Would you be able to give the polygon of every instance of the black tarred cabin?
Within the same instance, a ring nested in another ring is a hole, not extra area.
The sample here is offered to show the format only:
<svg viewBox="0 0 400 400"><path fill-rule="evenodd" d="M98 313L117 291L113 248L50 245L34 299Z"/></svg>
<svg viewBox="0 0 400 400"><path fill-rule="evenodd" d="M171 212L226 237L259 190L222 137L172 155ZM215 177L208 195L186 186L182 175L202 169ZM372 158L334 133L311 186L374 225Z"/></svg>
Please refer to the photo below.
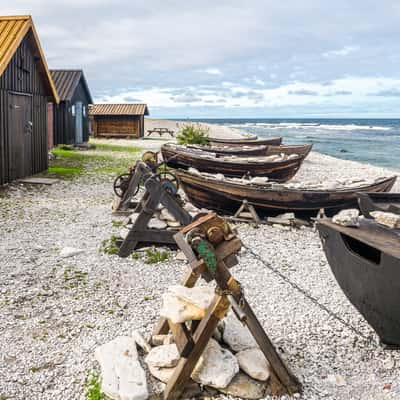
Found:
<svg viewBox="0 0 400 400"><path fill-rule="evenodd" d="M89 106L93 101L84 75L82 70L51 70L51 74L61 102L53 108L53 117L54 145L63 144L80 144L89 140Z"/></svg>
<svg viewBox="0 0 400 400"><path fill-rule="evenodd" d="M58 97L42 50L32 20L30 16L0 17L0 185L46 170L48 165L48 149L47 106L48 102L58 103Z"/></svg>

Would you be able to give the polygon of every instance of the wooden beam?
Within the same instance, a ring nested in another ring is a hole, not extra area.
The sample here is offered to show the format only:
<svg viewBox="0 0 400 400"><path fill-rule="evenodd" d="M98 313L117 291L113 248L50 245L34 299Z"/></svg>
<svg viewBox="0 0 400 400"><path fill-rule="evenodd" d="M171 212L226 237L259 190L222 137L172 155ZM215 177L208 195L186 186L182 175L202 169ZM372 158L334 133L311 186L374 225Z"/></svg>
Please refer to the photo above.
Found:
<svg viewBox="0 0 400 400"><path fill-rule="evenodd" d="M178 324L174 323L170 320L168 320L168 324L171 331L173 335L175 343L181 356L185 358L189 356L194 346L194 342L192 338L191 334L186 325L183 323Z"/></svg>

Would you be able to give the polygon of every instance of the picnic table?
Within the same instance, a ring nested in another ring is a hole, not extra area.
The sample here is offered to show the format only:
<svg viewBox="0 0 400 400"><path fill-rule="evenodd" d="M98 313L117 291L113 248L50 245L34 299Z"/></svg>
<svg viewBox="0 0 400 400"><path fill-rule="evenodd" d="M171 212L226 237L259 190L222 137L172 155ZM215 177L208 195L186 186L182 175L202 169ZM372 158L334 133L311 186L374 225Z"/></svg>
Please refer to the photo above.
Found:
<svg viewBox="0 0 400 400"><path fill-rule="evenodd" d="M160 137L165 133L167 133L172 137L174 137L174 131L171 130L167 128L155 128L147 130L147 136L149 136L153 133L158 133Z"/></svg>

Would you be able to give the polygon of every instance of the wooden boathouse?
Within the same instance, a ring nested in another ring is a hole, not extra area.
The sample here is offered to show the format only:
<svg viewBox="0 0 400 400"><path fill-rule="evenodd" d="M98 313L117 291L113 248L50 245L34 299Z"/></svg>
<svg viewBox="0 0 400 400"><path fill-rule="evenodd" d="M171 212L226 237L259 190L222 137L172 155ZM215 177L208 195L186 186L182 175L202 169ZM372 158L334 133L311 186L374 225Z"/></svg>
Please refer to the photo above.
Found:
<svg viewBox="0 0 400 400"><path fill-rule="evenodd" d="M8 17L0 16L0 185L46 170L48 165L48 135L47 112L48 102L58 103L58 96L47 65L37 34L30 16L12 16Z"/></svg>
<svg viewBox="0 0 400 400"><path fill-rule="evenodd" d="M93 103L90 91L86 80L82 70L50 70L58 94L61 102L53 108L53 119L54 145L63 144L80 144L89 140L89 105Z"/></svg>
<svg viewBox="0 0 400 400"><path fill-rule="evenodd" d="M149 114L148 108L146 104L95 104L90 109L91 126L92 132L95 137L113 137L136 138L142 138L144 135L144 116Z"/></svg>

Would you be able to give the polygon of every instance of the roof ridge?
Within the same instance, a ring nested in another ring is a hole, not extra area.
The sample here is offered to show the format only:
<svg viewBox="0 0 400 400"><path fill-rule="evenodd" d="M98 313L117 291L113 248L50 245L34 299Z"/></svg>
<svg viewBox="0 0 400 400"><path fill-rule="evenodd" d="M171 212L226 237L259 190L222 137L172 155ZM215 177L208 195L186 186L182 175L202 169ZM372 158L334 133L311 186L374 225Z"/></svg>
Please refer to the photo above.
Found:
<svg viewBox="0 0 400 400"><path fill-rule="evenodd" d="M32 19L31 15L12 15L8 16L0 16L0 20L27 20Z"/></svg>

